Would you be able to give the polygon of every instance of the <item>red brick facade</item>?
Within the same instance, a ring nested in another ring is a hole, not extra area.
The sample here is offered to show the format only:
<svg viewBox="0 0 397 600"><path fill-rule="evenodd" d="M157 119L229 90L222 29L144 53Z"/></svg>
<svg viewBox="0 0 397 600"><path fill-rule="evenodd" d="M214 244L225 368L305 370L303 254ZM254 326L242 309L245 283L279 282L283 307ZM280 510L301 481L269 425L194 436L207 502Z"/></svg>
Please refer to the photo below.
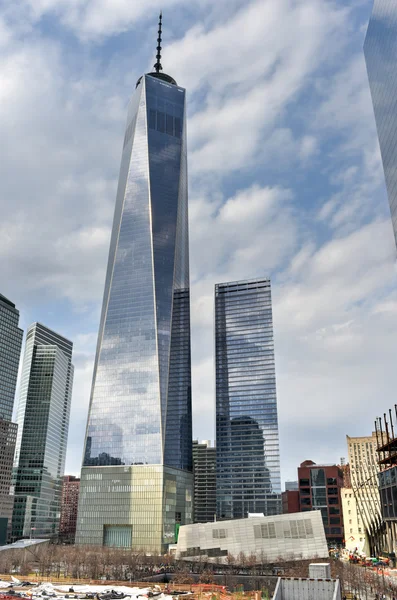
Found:
<svg viewBox="0 0 397 600"><path fill-rule="evenodd" d="M300 511L321 510L327 541L331 544L342 544L344 539L343 518L342 513L341 490L344 480L344 474L339 466L335 465L317 465L312 461L308 460L303 462L298 469L299 490L300 502Z"/></svg>
<svg viewBox="0 0 397 600"><path fill-rule="evenodd" d="M282 506L283 514L300 512L299 491L297 490L288 490L282 493Z"/></svg>

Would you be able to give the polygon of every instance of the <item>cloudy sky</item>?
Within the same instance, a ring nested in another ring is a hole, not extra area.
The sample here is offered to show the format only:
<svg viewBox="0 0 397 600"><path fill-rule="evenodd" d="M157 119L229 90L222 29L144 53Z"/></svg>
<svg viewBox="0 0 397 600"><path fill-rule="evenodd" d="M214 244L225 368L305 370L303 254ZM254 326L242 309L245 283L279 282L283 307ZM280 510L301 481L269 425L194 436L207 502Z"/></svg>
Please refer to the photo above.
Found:
<svg viewBox="0 0 397 600"><path fill-rule="evenodd" d="M300 461L333 462L347 454L345 436L370 434L373 420L396 402L397 303L395 250L362 48L372 0L160 0L164 18L163 67L188 91L194 431L198 438L214 438L213 332L213 283L262 276L272 277L282 472L284 479L293 479ZM66 472L79 472L108 249L128 101L139 75L153 66L159 3L153 0L16 0L0 5L0 218L0 292L16 302L24 329L33 321L40 321L74 340L76 370Z"/></svg>

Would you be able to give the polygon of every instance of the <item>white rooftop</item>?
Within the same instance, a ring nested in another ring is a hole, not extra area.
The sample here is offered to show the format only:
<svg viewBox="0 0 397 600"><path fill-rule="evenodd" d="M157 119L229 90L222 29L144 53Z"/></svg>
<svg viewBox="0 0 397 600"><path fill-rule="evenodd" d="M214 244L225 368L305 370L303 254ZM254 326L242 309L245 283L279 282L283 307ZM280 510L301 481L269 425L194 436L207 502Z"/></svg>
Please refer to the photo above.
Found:
<svg viewBox="0 0 397 600"><path fill-rule="evenodd" d="M50 541L47 539L21 539L11 544L3 545L5 546L0 546L0 551L19 549L23 549L26 548L46 542L48 543Z"/></svg>

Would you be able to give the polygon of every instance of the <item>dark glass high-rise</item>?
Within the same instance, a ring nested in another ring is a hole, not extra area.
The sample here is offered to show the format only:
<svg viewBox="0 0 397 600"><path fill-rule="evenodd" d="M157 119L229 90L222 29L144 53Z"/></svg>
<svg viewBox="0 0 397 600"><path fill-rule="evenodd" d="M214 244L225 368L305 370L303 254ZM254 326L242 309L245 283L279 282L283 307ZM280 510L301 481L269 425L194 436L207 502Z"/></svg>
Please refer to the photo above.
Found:
<svg viewBox="0 0 397 600"><path fill-rule="evenodd" d="M5 544L10 534L14 498L10 493L13 461L17 434L17 425L11 421L12 416L23 334L23 330L19 328L19 312L16 308L14 303L0 293L0 545Z"/></svg>
<svg viewBox="0 0 397 600"><path fill-rule="evenodd" d="M270 279L256 280L217 284L215 288L215 352L216 374L217 514L219 519L235 519L247 517L249 512L270 515L281 513L281 491L278 424L271 296Z"/></svg>
<svg viewBox="0 0 397 600"><path fill-rule="evenodd" d="M397 4L395 0L374 0L372 13L369 23L364 45L364 52L381 153L395 239L397 245L397 96Z"/></svg>
<svg viewBox="0 0 397 600"><path fill-rule="evenodd" d="M143 548L149 551L160 551L174 541L178 525L190 522L192 510L192 446L188 230L185 92L172 77L162 73L158 61L156 70L139 78L129 107L122 156L95 362L81 479L76 543Z"/></svg>
<svg viewBox="0 0 397 600"><path fill-rule="evenodd" d="M58 535L61 500L62 479L64 472L69 424L74 369L72 361L73 343L40 323L35 323L27 329L17 412L18 431L14 464L14 477L15 497L12 522L12 539L31 537L56 539Z"/></svg>

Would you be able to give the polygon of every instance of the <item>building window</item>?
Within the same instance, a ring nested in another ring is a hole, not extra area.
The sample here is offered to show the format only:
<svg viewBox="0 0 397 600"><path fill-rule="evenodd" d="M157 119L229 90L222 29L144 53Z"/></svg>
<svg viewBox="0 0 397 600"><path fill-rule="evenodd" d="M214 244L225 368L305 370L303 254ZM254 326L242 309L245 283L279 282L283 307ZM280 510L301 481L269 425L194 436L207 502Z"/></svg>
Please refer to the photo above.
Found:
<svg viewBox="0 0 397 600"><path fill-rule="evenodd" d="M227 531L224 529L216 529L212 530L212 537L215 539L225 539L227 536Z"/></svg>

